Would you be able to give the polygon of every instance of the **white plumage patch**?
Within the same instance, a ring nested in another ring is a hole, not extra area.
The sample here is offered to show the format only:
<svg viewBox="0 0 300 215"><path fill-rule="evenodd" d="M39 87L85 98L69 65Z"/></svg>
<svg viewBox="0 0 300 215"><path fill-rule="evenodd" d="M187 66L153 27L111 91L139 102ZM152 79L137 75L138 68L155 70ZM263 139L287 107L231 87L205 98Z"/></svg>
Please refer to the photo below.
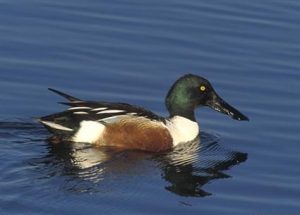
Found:
<svg viewBox="0 0 300 215"><path fill-rule="evenodd" d="M105 128L106 127L102 124L98 122L92 121L83 121L80 123L80 127L77 133L76 133L72 139L75 143L76 142L95 143L101 136Z"/></svg>
<svg viewBox="0 0 300 215"><path fill-rule="evenodd" d="M111 113L121 113L126 111L123 110L106 110L102 111L96 113L98 114L103 114L106 113L104 114Z"/></svg>
<svg viewBox="0 0 300 215"><path fill-rule="evenodd" d="M40 120L41 123L54 129L68 131L73 131L73 129L57 124L53 122L48 121L44 121Z"/></svg>
<svg viewBox="0 0 300 215"><path fill-rule="evenodd" d="M82 112L74 112L74 114L81 115L87 115L89 113L85 112L81 111Z"/></svg>
<svg viewBox="0 0 300 215"><path fill-rule="evenodd" d="M166 126L170 133L173 139L173 145L175 146L179 144L179 143L192 141L193 140L199 135L199 127L198 123L188 119L184 117L178 116L173 116L168 122L167 120Z"/></svg>
<svg viewBox="0 0 300 215"><path fill-rule="evenodd" d="M102 107L98 108L92 109L92 111L97 111L106 110L108 108L106 107Z"/></svg>
<svg viewBox="0 0 300 215"><path fill-rule="evenodd" d="M67 110L88 110L92 108L89 107L72 107Z"/></svg>

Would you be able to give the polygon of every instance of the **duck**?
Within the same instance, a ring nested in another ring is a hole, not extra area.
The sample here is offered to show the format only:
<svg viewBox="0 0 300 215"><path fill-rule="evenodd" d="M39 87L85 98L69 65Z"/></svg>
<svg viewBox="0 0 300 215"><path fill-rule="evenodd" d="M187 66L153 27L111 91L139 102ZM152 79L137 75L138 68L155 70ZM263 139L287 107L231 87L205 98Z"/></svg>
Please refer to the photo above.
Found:
<svg viewBox="0 0 300 215"><path fill-rule="evenodd" d="M192 74L186 74L176 80L169 90L165 99L165 104L170 116L164 117L158 115L151 111L139 106L124 103L97 101L90 101L82 100L52 88L47 88L51 91L67 99L67 102L59 102L68 106L67 110L38 118L38 120L53 136L49 139L55 142L66 141L78 143L85 143L100 147L115 147L127 150L139 150L151 152L161 152L170 150L180 144L187 143L199 138L199 125L196 120L195 111L197 108L207 106L218 112L225 114L238 121L249 121L249 118L223 100L216 92L208 80L200 76Z"/></svg>

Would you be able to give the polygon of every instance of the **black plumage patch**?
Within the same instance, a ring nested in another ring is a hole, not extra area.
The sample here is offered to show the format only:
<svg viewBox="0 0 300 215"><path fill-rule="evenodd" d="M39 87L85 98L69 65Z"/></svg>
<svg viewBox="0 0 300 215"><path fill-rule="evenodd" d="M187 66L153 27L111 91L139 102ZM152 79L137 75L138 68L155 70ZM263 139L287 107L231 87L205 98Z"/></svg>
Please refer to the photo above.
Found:
<svg viewBox="0 0 300 215"><path fill-rule="evenodd" d="M78 99L74 97L53 89L49 88L49 90L58 94L69 100L69 102L59 102L62 104L69 106L70 108L64 111L46 116L40 118L39 120L42 121L52 122L59 125L69 128L73 129L73 133L77 131L80 126L80 122L85 120L98 121L104 120L110 117L121 116L127 116L144 117L148 119L165 122L165 120L163 117L159 116L152 112L141 107L132 105L125 103L113 103L105 102L85 101ZM52 127L48 128L51 132L56 131Z"/></svg>

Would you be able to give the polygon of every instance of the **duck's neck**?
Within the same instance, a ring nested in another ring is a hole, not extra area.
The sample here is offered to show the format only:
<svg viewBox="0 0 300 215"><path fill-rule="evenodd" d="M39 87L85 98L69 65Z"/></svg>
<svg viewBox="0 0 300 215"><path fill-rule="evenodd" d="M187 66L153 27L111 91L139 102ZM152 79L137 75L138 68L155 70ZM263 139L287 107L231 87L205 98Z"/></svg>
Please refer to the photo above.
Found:
<svg viewBox="0 0 300 215"><path fill-rule="evenodd" d="M166 97L165 102L167 108L169 112L171 118L175 116L180 116L190 120L196 122L195 114L194 111L196 106L194 102L192 102L188 95L188 93L183 90L175 84L172 87L169 91Z"/></svg>
<svg viewBox="0 0 300 215"><path fill-rule="evenodd" d="M171 118L175 116L179 116L190 120L196 122L195 113L193 108L185 108L179 107L181 108L172 107L168 109L170 115L169 117Z"/></svg>
<svg viewBox="0 0 300 215"><path fill-rule="evenodd" d="M166 106L169 112L169 118L171 118L175 116L178 116L183 117L192 121L196 122L195 113L194 109L196 109L190 105L186 103L182 103L174 101L173 102L167 99L166 102Z"/></svg>

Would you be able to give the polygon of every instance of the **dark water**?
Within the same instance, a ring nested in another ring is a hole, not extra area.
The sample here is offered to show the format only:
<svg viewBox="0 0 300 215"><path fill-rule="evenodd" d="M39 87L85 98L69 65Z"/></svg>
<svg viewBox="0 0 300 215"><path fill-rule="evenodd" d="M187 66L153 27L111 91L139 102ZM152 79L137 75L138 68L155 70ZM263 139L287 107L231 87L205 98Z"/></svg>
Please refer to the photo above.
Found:
<svg viewBox="0 0 300 215"><path fill-rule="evenodd" d="M193 0L181 1L176 0L144 1L127 0L121 1L13 0L0 0L0 199L0 214L179 214L300 214L300 172L299 145L300 115L300 2L296 0L257 0L249 1L227 0L197 1ZM196 112L202 130L201 143L191 143L166 154L152 154L95 149L85 145L65 145L53 146L46 141L48 134L46 130L34 121L33 117L45 115L65 108L55 103L61 99L47 91L47 87L53 87L70 93L77 97L97 100L120 101L141 105L163 115L167 115L164 105L164 97L171 84L180 76L188 72L203 76L211 81L221 96L249 116L251 122L239 122L205 108Z"/></svg>

